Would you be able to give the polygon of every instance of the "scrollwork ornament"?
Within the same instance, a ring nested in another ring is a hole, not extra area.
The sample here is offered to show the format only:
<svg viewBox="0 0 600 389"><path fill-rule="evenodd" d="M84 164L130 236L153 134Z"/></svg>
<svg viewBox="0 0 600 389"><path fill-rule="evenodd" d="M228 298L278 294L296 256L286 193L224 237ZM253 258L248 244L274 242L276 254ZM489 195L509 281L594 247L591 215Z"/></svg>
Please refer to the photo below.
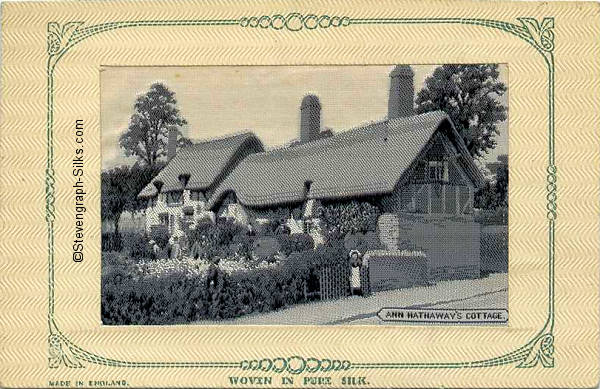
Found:
<svg viewBox="0 0 600 389"><path fill-rule="evenodd" d="M78 359L73 353L68 344L63 341L59 335L52 333L48 338L48 344L49 350L48 363L49 367L54 369L59 367L64 364L64 366L71 368L82 368L84 367Z"/></svg>
<svg viewBox="0 0 600 389"><path fill-rule="evenodd" d="M281 30L285 29L294 32L304 29L312 30L318 28L325 29L331 27L344 27L350 25L350 18L346 16L342 17L338 16L308 14L304 15L297 12L293 12L285 15L280 14L243 17L239 19L239 25L243 27L260 28L264 29L271 28L277 30Z"/></svg>
<svg viewBox="0 0 600 389"><path fill-rule="evenodd" d="M544 368L549 368L554 367L554 354L553 335L549 332L538 337L535 341L529 352L525 358L517 367L522 368L531 368L537 366L538 362L540 362Z"/></svg>
<svg viewBox="0 0 600 389"><path fill-rule="evenodd" d="M48 55L53 56L58 55L68 48L73 35L84 22L74 21L72 22L68 22L61 26L58 22L49 22L47 28L47 51Z"/></svg>
<svg viewBox="0 0 600 389"><path fill-rule="evenodd" d="M537 47L546 52L551 52L554 48L554 34L553 30L554 26L554 18L550 17L542 18L542 22L540 23L534 18L518 18L522 25Z"/></svg>
<svg viewBox="0 0 600 389"><path fill-rule="evenodd" d="M261 371L271 371L275 373L287 373L297 375L305 372L330 371L340 371L349 370L352 365L350 361L346 360L319 359L312 357L307 358L295 355L285 358L281 357L246 360L241 361L239 366L242 370Z"/></svg>
<svg viewBox="0 0 600 389"><path fill-rule="evenodd" d="M48 337L48 366L54 369L63 365L70 368L82 368L84 367L76 356L65 338L59 332L54 321L50 321L50 333Z"/></svg>

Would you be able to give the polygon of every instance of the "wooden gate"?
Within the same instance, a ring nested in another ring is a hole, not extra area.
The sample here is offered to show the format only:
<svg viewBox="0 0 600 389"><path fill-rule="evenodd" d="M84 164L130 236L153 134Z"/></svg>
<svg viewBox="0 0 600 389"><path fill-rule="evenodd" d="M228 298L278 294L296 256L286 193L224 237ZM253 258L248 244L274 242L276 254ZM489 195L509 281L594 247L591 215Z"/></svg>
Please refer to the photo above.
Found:
<svg viewBox="0 0 600 389"><path fill-rule="evenodd" d="M323 266L320 270L319 282L320 288L320 296L321 300L337 299L348 296L350 291L350 266L339 264L337 265L331 265Z"/></svg>

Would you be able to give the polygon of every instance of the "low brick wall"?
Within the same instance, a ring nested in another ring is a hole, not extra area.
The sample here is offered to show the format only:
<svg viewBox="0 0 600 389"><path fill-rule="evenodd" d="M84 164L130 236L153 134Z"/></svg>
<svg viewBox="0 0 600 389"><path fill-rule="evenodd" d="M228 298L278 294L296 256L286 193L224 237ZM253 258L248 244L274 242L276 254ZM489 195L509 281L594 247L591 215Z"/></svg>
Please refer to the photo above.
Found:
<svg viewBox="0 0 600 389"><path fill-rule="evenodd" d="M406 288L414 286L427 284L428 280L428 274L427 258L424 254L420 255L411 255L405 251L392 251L376 250L367 252L364 257L368 267L369 293L393 289Z"/></svg>

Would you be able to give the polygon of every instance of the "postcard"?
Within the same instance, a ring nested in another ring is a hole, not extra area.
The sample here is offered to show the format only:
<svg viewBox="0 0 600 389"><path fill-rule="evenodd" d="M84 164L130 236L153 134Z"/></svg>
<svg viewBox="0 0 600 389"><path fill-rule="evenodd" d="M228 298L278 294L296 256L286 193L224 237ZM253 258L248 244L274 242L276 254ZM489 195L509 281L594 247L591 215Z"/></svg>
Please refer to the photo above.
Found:
<svg viewBox="0 0 600 389"><path fill-rule="evenodd" d="M206 2L165 1L8 3L3 5L1 160L2 237L0 382L3 387L104 388L182 387L205 388L587 387L598 385L599 372L600 136L600 8L597 3L487 2L236 2L223 0Z"/></svg>

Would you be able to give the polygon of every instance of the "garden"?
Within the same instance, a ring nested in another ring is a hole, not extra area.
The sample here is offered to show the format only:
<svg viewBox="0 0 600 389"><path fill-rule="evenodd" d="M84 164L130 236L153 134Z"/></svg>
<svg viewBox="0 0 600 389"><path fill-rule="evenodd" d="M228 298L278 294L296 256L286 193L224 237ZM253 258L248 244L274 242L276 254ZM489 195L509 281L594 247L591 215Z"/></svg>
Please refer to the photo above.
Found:
<svg viewBox="0 0 600 389"><path fill-rule="evenodd" d="M325 206L320 210L327 237L324 244L315 246L313 239L309 234L290 234L281 220L274 220L258 228L249 228L221 218L216 223L201 220L181 238L181 253L174 256L166 227L152 229L149 234L130 232L119 235L107 233L102 236L102 318L104 325L150 325L187 323L202 320L215 320L233 318L255 312L267 312L295 304L315 300L320 297L319 274L324 267L341 267L349 270L347 250L357 248L366 251L374 240L374 231L378 214L375 207L354 202L344 205Z"/></svg>

